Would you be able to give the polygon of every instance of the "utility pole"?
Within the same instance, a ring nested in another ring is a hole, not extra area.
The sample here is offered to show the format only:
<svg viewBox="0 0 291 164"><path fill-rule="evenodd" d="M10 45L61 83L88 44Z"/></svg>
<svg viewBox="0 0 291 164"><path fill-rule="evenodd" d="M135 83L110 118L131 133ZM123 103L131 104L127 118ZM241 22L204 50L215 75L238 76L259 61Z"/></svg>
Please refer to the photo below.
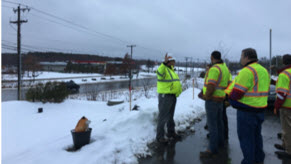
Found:
<svg viewBox="0 0 291 164"><path fill-rule="evenodd" d="M132 67L131 69L132 65L132 61L133 63L132 57L133 51L133 47L136 47L136 45L128 45L126 46L131 48L131 57L130 64L129 79L129 91L130 101L129 99L130 103L130 112L131 110L131 96L132 98L131 93L132 87L131 87L132 73Z"/></svg>
<svg viewBox="0 0 291 164"><path fill-rule="evenodd" d="M276 57L276 68L278 68L278 54ZM277 72L276 75L278 76Z"/></svg>
<svg viewBox="0 0 291 164"><path fill-rule="evenodd" d="M194 65L192 60L194 59L191 57L190 56L190 61L191 61L189 66L191 70L191 75L190 76L194 74L194 68L193 67Z"/></svg>
<svg viewBox="0 0 291 164"><path fill-rule="evenodd" d="M190 57L185 57L186 63L186 79L187 77L187 71L188 63L188 59L190 59Z"/></svg>
<svg viewBox="0 0 291 164"><path fill-rule="evenodd" d="M270 68L269 69L271 77L272 75L272 71L271 67L272 63L272 29L270 29Z"/></svg>
<svg viewBox="0 0 291 164"><path fill-rule="evenodd" d="M17 32L17 45L18 61L18 100L21 100L21 69L22 62L21 61L21 25L22 23L26 23L29 21L25 20L21 20L21 11L24 12L27 10L30 11L30 8L26 7L27 8L20 8L20 4L17 9L13 9L14 13L17 13L18 15L18 17L17 21L10 21L10 23L17 24L18 27Z"/></svg>
<svg viewBox="0 0 291 164"><path fill-rule="evenodd" d="M195 78L196 77L198 77L199 73L199 58L197 58L197 62L196 69L197 70Z"/></svg>

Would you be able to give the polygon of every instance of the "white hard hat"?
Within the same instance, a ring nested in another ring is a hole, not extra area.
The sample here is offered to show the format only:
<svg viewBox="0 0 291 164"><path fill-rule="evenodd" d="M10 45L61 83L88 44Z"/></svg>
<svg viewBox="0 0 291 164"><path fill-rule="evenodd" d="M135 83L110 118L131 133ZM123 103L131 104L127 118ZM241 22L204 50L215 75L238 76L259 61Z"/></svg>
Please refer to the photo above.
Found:
<svg viewBox="0 0 291 164"><path fill-rule="evenodd" d="M175 57L174 58L172 53L167 53L168 57L168 61L175 61L176 60Z"/></svg>
<svg viewBox="0 0 291 164"><path fill-rule="evenodd" d="M174 57L170 56L168 57L168 61L176 61L176 59Z"/></svg>

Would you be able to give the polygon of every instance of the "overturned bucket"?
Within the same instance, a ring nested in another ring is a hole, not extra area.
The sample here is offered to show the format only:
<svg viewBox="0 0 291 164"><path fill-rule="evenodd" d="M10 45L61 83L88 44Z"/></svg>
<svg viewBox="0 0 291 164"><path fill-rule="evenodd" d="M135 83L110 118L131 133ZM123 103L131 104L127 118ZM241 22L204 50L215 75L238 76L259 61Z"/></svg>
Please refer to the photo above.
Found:
<svg viewBox="0 0 291 164"><path fill-rule="evenodd" d="M73 130L71 130L74 146L76 150L77 149L78 149L87 144L89 144L91 135L92 128L87 128L89 129L83 132L75 132L74 128Z"/></svg>

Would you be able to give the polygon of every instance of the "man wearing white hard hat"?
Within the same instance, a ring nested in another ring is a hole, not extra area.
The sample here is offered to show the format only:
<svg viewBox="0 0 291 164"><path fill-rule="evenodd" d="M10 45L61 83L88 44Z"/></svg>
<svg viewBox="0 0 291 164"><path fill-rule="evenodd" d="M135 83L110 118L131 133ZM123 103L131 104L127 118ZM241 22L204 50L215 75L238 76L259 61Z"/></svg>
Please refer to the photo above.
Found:
<svg viewBox="0 0 291 164"><path fill-rule="evenodd" d="M168 139L181 139L181 137L175 133L175 123L173 118L174 116L176 101L177 97L181 94L182 90L182 88L178 75L175 73L174 68L175 62L175 58L167 53L165 56L165 60L164 61L159 67L157 70L157 91L159 94L159 103L158 108L159 106L159 111L156 140L160 143L166 143L168 140L164 138L165 133L164 128L166 123L167 125L167 135Z"/></svg>

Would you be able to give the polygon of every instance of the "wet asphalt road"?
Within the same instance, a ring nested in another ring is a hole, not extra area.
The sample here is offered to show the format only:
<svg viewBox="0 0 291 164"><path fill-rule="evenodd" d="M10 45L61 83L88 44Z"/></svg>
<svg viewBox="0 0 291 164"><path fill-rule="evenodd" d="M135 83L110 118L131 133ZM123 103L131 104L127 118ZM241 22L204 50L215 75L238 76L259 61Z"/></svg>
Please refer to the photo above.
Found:
<svg viewBox="0 0 291 164"><path fill-rule="evenodd" d="M200 151L206 150L208 144L208 140L206 137L207 131L203 129L206 122L206 117L204 116L201 121L193 125L196 132L184 137L182 141L178 142L173 142L167 145L155 145L153 149L154 153L152 157L144 158L139 160L139 164L240 164L243 157L239 144L236 128L236 110L231 107L227 108L227 112L229 123L229 139L226 148L222 149L221 150L217 157L210 159L206 159L200 160L199 155ZM271 111L265 111L265 120L262 126L262 133L263 137L264 151L266 155L264 163L267 164L291 164L291 160L285 161L278 159L274 152L278 150L276 150L273 145L276 143L282 143L277 137L277 133L281 131L280 121L278 116L274 116Z"/></svg>
<svg viewBox="0 0 291 164"><path fill-rule="evenodd" d="M105 82L101 82L89 84L80 84L80 88L79 93L80 94L88 93L93 91L96 92L114 90L123 89L127 89L129 84L129 81L127 80L125 81L121 81ZM140 79L133 79L132 82L132 86L135 87L141 87L145 85L147 86L151 86L156 85L157 81L156 77L152 78ZM13 88L14 89L8 88L10 89L2 89L2 102L4 101L17 100L17 89ZM23 100L25 97L25 95L28 90L28 88L22 88L22 95L21 93Z"/></svg>

